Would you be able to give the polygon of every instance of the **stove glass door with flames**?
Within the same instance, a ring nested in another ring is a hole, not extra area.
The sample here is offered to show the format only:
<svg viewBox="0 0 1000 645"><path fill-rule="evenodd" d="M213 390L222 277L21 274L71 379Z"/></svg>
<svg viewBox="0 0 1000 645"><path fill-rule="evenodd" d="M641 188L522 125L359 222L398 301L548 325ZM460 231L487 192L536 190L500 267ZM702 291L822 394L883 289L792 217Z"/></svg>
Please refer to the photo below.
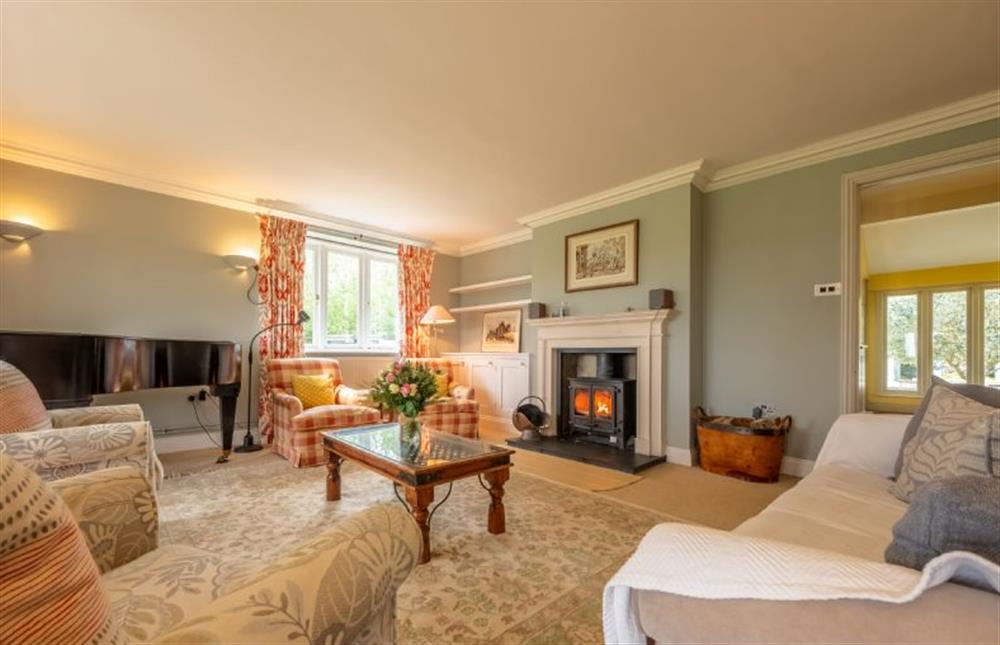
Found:
<svg viewBox="0 0 1000 645"><path fill-rule="evenodd" d="M593 390L593 414L595 418L602 419L614 419L614 403L615 399L614 392L610 389L597 388Z"/></svg>

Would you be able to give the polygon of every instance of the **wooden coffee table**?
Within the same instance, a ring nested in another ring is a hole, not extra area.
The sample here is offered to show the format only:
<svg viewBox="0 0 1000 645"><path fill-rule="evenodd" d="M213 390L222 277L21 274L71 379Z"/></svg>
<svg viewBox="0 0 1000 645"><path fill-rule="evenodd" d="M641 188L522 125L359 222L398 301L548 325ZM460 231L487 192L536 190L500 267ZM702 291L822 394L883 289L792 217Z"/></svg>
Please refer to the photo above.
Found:
<svg viewBox="0 0 1000 645"><path fill-rule="evenodd" d="M476 476L491 496L486 529L492 534L505 533L505 511L502 499L504 483L509 479L510 458L514 451L483 442L425 428L404 431L398 422L365 426L344 430L323 432L323 445L328 454L326 496L327 501L339 500L341 495L340 465L346 458L355 461L392 481L396 495L406 506L421 530L423 541L419 563L430 561L429 523L433 514L451 493L451 485L455 480ZM434 498L434 487L448 483L448 493L433 509L427 510ZM406 502L399 494L399 487L403 490Z"/></svg>

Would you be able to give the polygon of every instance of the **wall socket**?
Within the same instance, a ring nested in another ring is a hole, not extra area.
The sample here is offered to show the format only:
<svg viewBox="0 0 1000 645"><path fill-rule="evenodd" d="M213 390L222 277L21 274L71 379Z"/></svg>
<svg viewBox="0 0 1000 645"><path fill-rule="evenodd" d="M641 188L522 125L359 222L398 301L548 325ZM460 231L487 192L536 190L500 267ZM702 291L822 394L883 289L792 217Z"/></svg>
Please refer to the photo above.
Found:
<svg viewBox="0 0 1000 645"><path fill-rule="evenodd" d="M187 399L190 403L196 401L194 400L203 401L207 400L207 396L208 392L204 389L202 389L196 394L187 395Z"/></svg>
<svg viewBox="0 0 1000 645"><path fill-rule="evenodd" d="M834 283L814 284L814 296L836 296L841 295L841 283Z"/></svg>

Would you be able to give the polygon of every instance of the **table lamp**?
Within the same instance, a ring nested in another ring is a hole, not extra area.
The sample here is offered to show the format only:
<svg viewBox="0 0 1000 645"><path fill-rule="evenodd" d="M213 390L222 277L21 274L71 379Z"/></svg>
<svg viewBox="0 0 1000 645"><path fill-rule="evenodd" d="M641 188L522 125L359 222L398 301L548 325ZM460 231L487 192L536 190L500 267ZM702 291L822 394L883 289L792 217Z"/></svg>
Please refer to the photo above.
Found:
<svg viewBox="0 0 1000 645"><path fill-rule="evenodd" d="M443 325L453 324L457 321L446 308L440 305L434 305L429 308L420 321L420 324L430 326L432 330L432 344L431 351L432 355L437 355L437 338L439 331L439 327Z"/></svg>

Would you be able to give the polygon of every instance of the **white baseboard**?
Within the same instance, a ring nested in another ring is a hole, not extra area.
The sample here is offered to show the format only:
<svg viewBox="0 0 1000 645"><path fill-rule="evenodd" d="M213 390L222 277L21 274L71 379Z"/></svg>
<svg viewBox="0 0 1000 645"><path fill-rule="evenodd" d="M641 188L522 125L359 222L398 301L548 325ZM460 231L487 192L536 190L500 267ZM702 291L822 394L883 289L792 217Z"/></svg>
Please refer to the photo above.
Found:
<svg viewBox="0 0 1000 645"><path fill-rule="evenodd" d="M201 428L192 430L175 430L154 433L154 442L156 454L160 454L213 448L221 451L221 433L216 429L210 429L211 439ZM245 428L237 426L234 430L233 446L241 445L245 432ZM253 433L254 440L259 443L259 439L255 429Z"/></svg>
<svg viewBox="0 0 1000 645"><path fill-rule="evenodd" d="M782 459L781 473L798 477L803 477L809 474L815 465L815 461L787 456ZM686 448L672 447L668 446L666 450L667 462L685 466L692 466L692 455L690 450Z"/></svg>
<svg viewBox="0 0 1000 645"><path fill-rule="evenodd" d="M815 461L786 456L782 460L781 471L782 473L798 477L804 477L809 474L815 465Z"/></svg>
<svg viewBox="0 0 1000 645"><path fill-rule="evenodd" d="M672 447L668 446L666 452L667 463L669 463L686 466L692 466L692 457L690 449Z"/></svg>

